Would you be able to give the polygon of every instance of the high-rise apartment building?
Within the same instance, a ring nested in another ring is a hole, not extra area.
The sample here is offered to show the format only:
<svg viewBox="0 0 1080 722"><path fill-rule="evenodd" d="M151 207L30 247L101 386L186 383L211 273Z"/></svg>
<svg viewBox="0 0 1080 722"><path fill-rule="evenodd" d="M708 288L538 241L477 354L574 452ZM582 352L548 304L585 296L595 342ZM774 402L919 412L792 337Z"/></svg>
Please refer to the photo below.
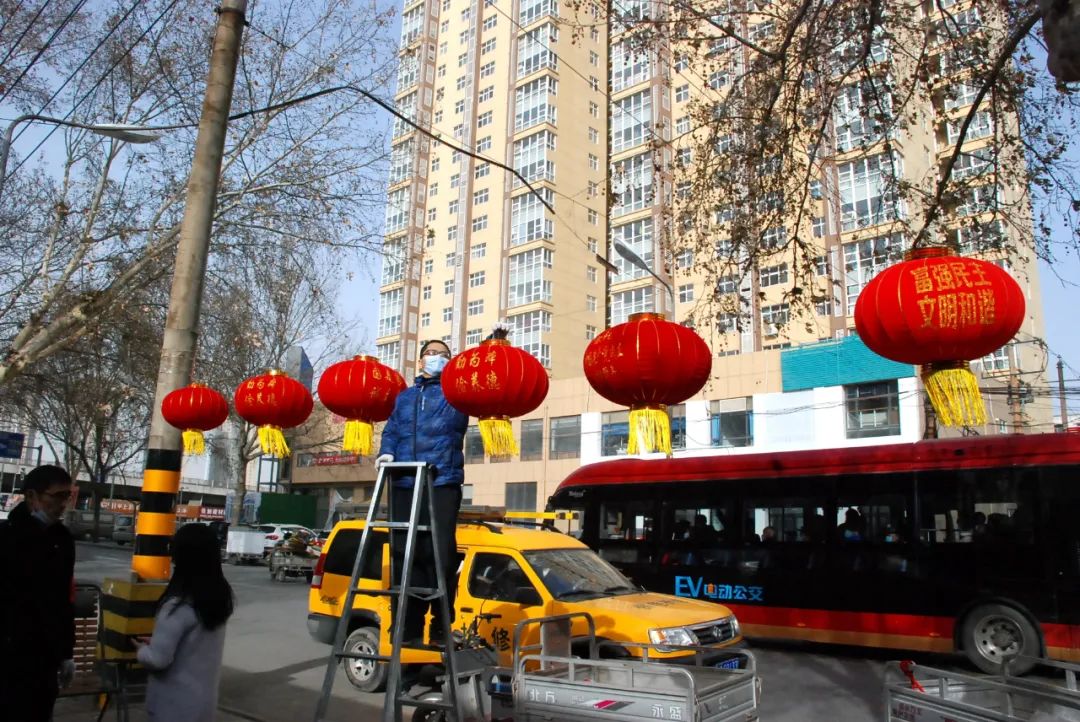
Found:
<svg viewBox="0 0 1080 722"><path fill-rule="evenodd" d="M752 272L717 277L680 237L679 215L698 201L688 180L700 121L693 112L703 98L723 97L734 76L749 66L749 49L720 37L709 48L718 69L704 78L675 47L660 44L649 53L631 44L624 24L604 21L600 8L573 9L558 0L413 0L404 5L396 106L432 132L489 160L475 159L398 122L394 131L377 344L379 358L412 378L419 342L438 337L456 352L480 342L497 319L511 322L513 343L533 353L551 372L552 388L544 407L514 424L523 452L511 465L484 459L474 429L467 438L467 500L523 508L541 507L554 486L579 463L625 453L626 413L592 393L582 374L582 352L594 335L640 311L659 311L694 325L715 353L713 379L695 398L670 410L677 453L693 454L913 440L923 437L924 410L914 368L876 358L853 335L853 309L859 292L876 272L899 259L911 241L898 225L909 211L893 190L896 178L926 186L955 146L958 126L974 95L941 64L944 91L918 111L917 123L887 137L878 135L862 86L853 82L827 117L829 148L806 190L808 212L798 229L780 201L758 200L780 220L762 232L764 242L780 248L789 232L813 240L813 303L798 309L789 300L800 273L786 254L763 255ZM1041 428L1050 416L1023 406L1017 389L1046 363L1034 339L1042 338L1041 305L1034 259L1016 253L992 257L1009 268L1028 294L1028 314L1017 342L974 364L987 389L991 423L979 433ZM942 231L964 249L972 232L1007 235L1015 231L991 217L989 198L1025 199L1026 189L1000 184L991 175L950 211ZM980 116L969 131L956 173L981 176L992 118ZM731 238L730 214L710 208L716 256L723 256ZM740 15L741 35L763 44L777 28L750 13ZM648 18L660 8L649 0L619 0L620 18ZM875 62L891 62L887 39L870 52ZM622 244L650 266L641 269L615 251ZM511 166L532 185L527 186L491 161ZM710 304L729 298L735 313ZM964 13L964 0L945 3Z"/></svg>

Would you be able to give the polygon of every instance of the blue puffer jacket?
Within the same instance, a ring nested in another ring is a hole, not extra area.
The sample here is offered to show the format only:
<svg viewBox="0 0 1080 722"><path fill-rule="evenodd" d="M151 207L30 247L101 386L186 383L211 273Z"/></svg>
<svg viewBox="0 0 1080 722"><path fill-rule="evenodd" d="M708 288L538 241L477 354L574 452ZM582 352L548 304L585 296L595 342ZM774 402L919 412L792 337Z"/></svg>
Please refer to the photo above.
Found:
<svg viewBox="0 0 1080 722"><path fill-rule="evenodd" d="M401 392L397 398L394 409L383 430L379 454L392 454L395 462L423 461L433 465L436 471L435 482L436 486L461 485L464 480L464 439L468 425L468 416L452 407L444 397L439 377L430 377L416 376L415 384ZM412 487L412 479L394 481L396 486Z"/></svg>

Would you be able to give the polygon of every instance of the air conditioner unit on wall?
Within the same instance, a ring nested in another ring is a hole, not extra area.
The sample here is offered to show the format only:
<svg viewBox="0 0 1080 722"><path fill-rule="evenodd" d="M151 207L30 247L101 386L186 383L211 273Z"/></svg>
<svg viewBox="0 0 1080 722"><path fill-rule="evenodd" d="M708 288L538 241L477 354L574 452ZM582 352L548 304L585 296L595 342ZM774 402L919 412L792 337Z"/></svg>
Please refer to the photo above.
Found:
<svg viewBox="0 0 1080 722"><path fill-rule="evenodd" d="M774 337L779 335L779 327L775 324L769 323L763 325L763 335L767 337Z"/></svg>

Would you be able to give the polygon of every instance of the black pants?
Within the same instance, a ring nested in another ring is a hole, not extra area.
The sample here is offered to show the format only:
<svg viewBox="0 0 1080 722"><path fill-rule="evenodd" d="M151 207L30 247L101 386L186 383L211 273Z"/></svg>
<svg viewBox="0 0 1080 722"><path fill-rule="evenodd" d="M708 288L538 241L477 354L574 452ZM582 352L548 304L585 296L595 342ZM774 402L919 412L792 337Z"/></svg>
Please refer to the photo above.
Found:
<svg viewBox="0 0 1080 722"><path fill-rule="evenodd" d="M439 534L436 540L443 560L451 624L455 615L454 601L457 583L458 559L456 545L456 525L462 497L460 485L435 486L430 505L425 494L420 511L419 523L424 526L430 523L429 508L433 509ZM435 560L430 538L426 532L417 535L410 586L435 588L437 584ZM424 618L430 606L433 617L433 640L439 640L441 621L437 600L430 602L411 598L406 610L404 640L421 640L423 635ZM413 488L391 487L390 516L393 521L408 521L410 516ZM393 556L394 584L399 584L401 572L404 568L406 531L394 531L391 538L391 548ZM392 599L392 614L396 614L396 599Z"/></svg>
<svg viewBox="0 0 1080 722"><path fill-rule="evenodd" d="M31 655L20 655L21 659L11 658L0 665L3 675L0 682L0 720L7 722L48 722L52 719L53 707L58 694L57 676L59 664L36 659Z"/></svg>

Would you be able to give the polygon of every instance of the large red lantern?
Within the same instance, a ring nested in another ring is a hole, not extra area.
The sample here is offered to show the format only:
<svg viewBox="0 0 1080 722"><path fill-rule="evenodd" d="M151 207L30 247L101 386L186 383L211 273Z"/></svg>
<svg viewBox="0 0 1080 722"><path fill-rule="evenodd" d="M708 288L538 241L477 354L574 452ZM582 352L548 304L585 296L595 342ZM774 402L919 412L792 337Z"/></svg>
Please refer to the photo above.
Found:
<svg viewBox="0 0 1080 722"><path fill-rule="evenodd" d="M927 393L939 418L947 426L984 424L987 418L976 378L970 369L968 361L988 355L1009 341L1021 327L1025 312L1024 294L1018 283L1004 270L989 262L957 256L946 247L915 248L906 255L905 261L885 269L873 278L859 294L855 309L856 329L866 345L879 355L903 363L919 364Z"/></svg>
<svg viewBox="0 0 1080 722"><path fill-rule="evenodd" d="M162 413L166 422L182 431L184 453L200 455L205 452L204 432L220 426L227 419L229 411L225 398L217 391L199 383L194 383L171 392L162 400Z"/></svg>
<svg viewBox="0 0 1080 722"><path fill-rule="evenodd" d="M343 447L345 451L363 455L371 455L373 447L373 422L385 421L391 415L397 395L407 386L404 378L396 371L384 365L373 357L361 355L332 365L321 376L317 390L320 401L331 411L346 418Z"/></svg>
<svg viewBox="0 0 1080 722"><path fill-rule="evenodd" d="M234 403L237 413L245 420L258 427L259 440L263 453L278 457L288 456L290 452L281 430L298 426L307 420L313 408L313 399L307 388L281 371L274 369L265 374L249 378L242 382L235 392Z"/></svg>
<svg viewBox="0 0 1080 722"><path fill-rule="evenodd" d="M485 453L494 457L519 453L508 418L524 415L536 409L543 402L549 387L548 373L536 358L524 350L511 346L506 338L508 330L497 326L491 337L476 347L463 352L448 364L441 377L441 385L447 401L459 411L478 418Z"/></svg>
<svg viewBox="0 0 1080 722"><path fill-rule="evenodd" d="M628 321L605 330L588 345L584 358L584 371L591 386L603 397L618 404L630 406L628 453L633 454L658 451L671 455L670 421L666 406L683 402L701 389L710 377L712 361L710 349L693 329L666 320L662 313L637 313L630 316Z"/></svg>

